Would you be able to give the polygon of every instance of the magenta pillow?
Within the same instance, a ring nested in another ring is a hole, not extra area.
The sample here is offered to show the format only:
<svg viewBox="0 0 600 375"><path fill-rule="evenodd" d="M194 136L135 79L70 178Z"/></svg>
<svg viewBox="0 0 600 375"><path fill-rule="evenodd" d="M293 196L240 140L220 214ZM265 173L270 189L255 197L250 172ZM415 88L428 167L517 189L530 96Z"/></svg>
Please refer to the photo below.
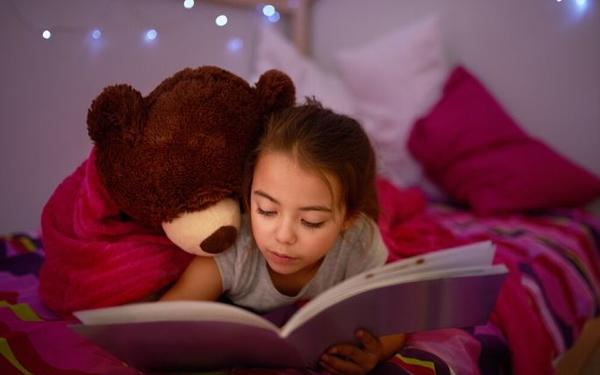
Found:
<svg viewBox="0 0 600 375"><path fill-rule="evenodd" d="M448 79L441 99L426 116L415 123L408 140L409 150L422 165L427 175L457 201L468 204L477 214L491 214L517 212L582 205L600 195L600 179L562 156L542 142L531 137L520 128L502 108L480 82L463 67L456 67Z"/></svg>

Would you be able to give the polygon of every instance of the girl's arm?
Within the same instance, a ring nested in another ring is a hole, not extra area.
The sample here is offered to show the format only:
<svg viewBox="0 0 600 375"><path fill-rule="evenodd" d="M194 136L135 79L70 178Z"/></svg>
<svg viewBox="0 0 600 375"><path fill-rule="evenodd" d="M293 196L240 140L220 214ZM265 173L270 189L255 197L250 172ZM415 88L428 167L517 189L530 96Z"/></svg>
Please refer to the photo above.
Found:
<svg viewBox="0 0 600 375"><path fill-rule="evenodd" d="M213 258L199 256L194 259L177 281L161 298L161 300L200 300L213 301L217 300L222 293L222 283L219 270Z"/></svg>
<svg viewBox="0 0 600 375"><path fill-rule="evenodd" d="M356 336L361 342L361 346L346 344L342 344L334 346L327 350L321 358L320 364L326 369L336 374L352 374L361 375L366 374L374 368L381 362L386 360L395 354L404 344L406 340L406 335L402 334L383 336L378 338L373 336L365 330L358 330Z"/></svg>

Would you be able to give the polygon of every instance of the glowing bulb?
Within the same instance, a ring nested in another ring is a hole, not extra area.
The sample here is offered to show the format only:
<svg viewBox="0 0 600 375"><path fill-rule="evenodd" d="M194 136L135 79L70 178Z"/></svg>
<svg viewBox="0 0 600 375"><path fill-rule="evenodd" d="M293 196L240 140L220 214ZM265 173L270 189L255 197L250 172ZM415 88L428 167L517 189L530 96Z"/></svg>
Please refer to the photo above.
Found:
<svg viewBox="0 0 600 375"><path fill-rule="evenodd" d="M274 23L278 22L280 19L280 13L276 11L271 15L269 16L268 17L269 22Z"/></svg>
<svg viewBox="0 0 600 375"><path fill-rule="evenodd" d="M158 34L156 30L154 29L149 29L145 34L145 39L150 42L155 40L157 38Z"/></svg>
<svg viewBox="0 0 600 375"><path fill-rule="evenodd" d="M262 8L262 12L264 16L269 17L273 15L276 11L274 6L270 5L266 5Z"/></svg>
<svg viewBox="0 0 600 375"><path fill-rule="evenodd" d="M575 8L576 14L580 15L578 16L583 16L583 15L588 9L589 4L587 0L576 0L575 3Z"/></svg>
<svg viewBox="0 0 600 375"><path fill-rule="evenodd" d="M220 16L216 17L215 22L217 26L221 27L225 26L228 22L228 20L227 16L223 15L218 15Z"/></svg>
<svg viewBox="0 0 600 375"><path fill-rule="evenodd" d="M51 32L48 30L44 30L42 33L42 37L47 40L51 38Z"/></svg>
<svg viewBox="0 0 600 375"><path fill-rule="evenodd" d="M101 38L102 34L101 30L97 28L91 31L91 37L95 40L99 40Z"/></svg>
<svg viewBox="0 0 600 375"><path fill-rule="evenodd" d="M191 9L194 5L194 0L185 0L183 4L186 9Z"/></svg>
<svg viewBox="0 0 600 375"><path fill-rule="evenodd" d="M231 52L236 52L243 48L243 43L242 39L235 37L229 40L227 44L227 49Z"/></svg>

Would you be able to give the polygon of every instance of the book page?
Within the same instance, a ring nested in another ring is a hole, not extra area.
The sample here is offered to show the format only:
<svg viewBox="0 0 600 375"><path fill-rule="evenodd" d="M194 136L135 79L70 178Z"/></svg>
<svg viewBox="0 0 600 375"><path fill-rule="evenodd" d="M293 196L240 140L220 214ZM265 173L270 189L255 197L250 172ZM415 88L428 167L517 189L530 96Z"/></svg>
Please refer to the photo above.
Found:
<svg viewBox="0 0 600 375"><path fill-rule="evenodd" d="M155 322L162 321L217 321L243 324L267 329L279 332L279 328L275 325L262 317L239 307L218 302L198 301L163 301L159 302L152 302L129 304L120 306L74 312L74 314L84 325L101 325L123 323Z"/></svg>
<svg viewBox="0 0 600 375"><path fill-rule="evenodd" d="M447 280L455 278L460 278L490 275L498 275L507 273L507 269L505 265L497 264L499 265L489 266L484 268L480 267L464 267L455 269L450 271L444 270L435 270L427 272L408 274L398 273L396 274L378 275L382 277L369 280L369 282L362 285L356 285L355 289L346 289L334 295L329 295L328 299L324 299L312 300L315 302L306 305L295 314L284 326L282 330L282 336L285 337L307 321L329 307L341 302L345 300L372 290L384 288L390 286L407 283L414 283L422 281L437 280Z"/></svg>
<svg viewBox="0 0 600 375"><path fill-rule="evenodd" d="M483 274L437 278L404 282L374 289L345 299L322 310L285 336L285 340L295 345L303 355L305 363L312 364L317 362L323 351L332 344L346 342L359 344L354 335L355 330L362 327L376 336L446 328L461 328L486 324L507 273Z"/></svg>
<svg viewBox="0 0 600 375"><path fill-rule="evenodd" d="M160 374L167 373L172 374L195 373L199 371L220 370L239 366L276 367L303 366L304 362L300 353L277 333L272 330L243 324L211 320L193 321L177 321L155 321L131 323L84 325L80 324L71 326L74 331L108 351L121 360L145 373Z"/></svg>
<svg viewBox="0 0 600 375"><path fill-rule="evenodd" d="M487 266L492 264L495 248L491 241L483 241L475 243L454 247L408 258L389 263L375 269L369 270L354 276L325 291L302 307L287 323L297 326L309 315L314 315L314 310L319 310L340 300L337 297L362 288L369 283L373 283L392 274L397 278L401 275L421 274L426 272L439 271L436 277L443 277L444 273L452 274L452 269ZM285 326L287 333L294 328Z"/></svg>
<svg viewBox="0 0 600 375"><path fill-rule="evenodd" d="M331 288L319 296L328 293L323 298L328 299L333 295L340 293L345 289L353 290L357 285L363 284L373 277L384 276L389 273L397 273L410 274L438 270L442 271L460 267L471 267L491 265L494 258L495 248L491 241L483 241L475 243L459 246L411 257L386 264L378 268L364 272L354 276Z"/></svg>

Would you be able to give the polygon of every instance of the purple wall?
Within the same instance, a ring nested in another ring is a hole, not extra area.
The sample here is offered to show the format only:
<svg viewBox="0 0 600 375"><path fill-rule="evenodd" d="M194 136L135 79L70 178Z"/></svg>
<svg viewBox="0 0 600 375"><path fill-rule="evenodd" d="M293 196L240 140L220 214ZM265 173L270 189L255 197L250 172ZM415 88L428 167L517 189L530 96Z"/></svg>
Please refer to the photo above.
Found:
<svg viewBox="0 0 600 375"><path fill-rule="evenodd" d="M198 4L190 10L184 9L182 1L152 0L86 1L72 0L43 1L25 0L2 0L0 4L0 67L1 77L0 102L2 117L0 131L0 233L38 228L41 209L56 186L84 160L92 146L86 128L86 113L91 102L105 86L117 83L128 83L145 95L166 77L185 67L212 64L222 66L244 76L248 76L258 14L252 11L209 4ZM232 37L242 37L246 46L237 52L228 51L227 44ZM157 28L159 35L153 44L143 43L143 33L149 27ZM217 27L213 19L223 11L227 12L229 23L224 29ZM103 34L101 40L93 40L89 34L96 25L102 29ZM51 39L45 40L40 36L45 27L55 30Z"/></svg>
<svg viewBox="0 0 600 375"><path fill-rule="evenodd" d="M129 83L145 95L162 80L183 67L210 64L220 65L246 77L250 77L256 26L261 22L256 11L196 2L192 10L183 9L183 0L100 0L96 1L58 0L53 1L3 0L0 4L0 109L2 116L0 131L0 233L38 228L41 209L57 184L87 156L91 146L85 127L86 112L92 100L105 86L115 83ZM522 126L580 164L600 175L600 3L588 0L587 12L577 12L577 0L484 1L478 0L370 0L368 10L364 0L315 0L312 15L311 45L316 60L326 68L333 68L333 53L342 48L365 43L375 36L435 12L441 15L449 55L453 61L463 62L474 71ZM142 34L147 27L155 27L160 34L152 46L142 43ZM244 40L244 47L237 52L228 51L227 44L232 36ZM223 11L230 17L228 27L215 27L214 18ZM89 33L96 25L102 28L103 36L99 42L90 39ZM41 38L42 29L58 27L49 41Z"/></svg>

